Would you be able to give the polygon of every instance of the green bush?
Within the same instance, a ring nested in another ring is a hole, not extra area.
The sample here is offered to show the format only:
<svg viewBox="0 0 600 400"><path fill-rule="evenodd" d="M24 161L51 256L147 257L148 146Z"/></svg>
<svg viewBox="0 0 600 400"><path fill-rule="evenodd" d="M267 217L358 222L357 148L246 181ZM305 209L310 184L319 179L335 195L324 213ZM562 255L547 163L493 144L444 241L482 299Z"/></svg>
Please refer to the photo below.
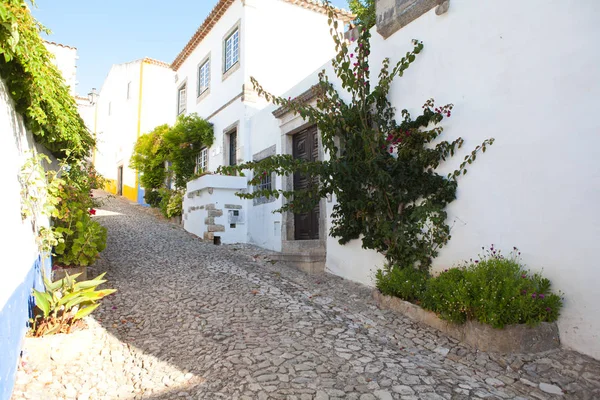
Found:
<svg viewBox="0 0 600 400"><path fill-rule="evenodd" d="M439 314L441 318L458 323L471 319L499 328L514 324L523 324L534 325L544 321L549 322L557 320L563 302L559 295L551 292L551 282L538 273L532 274L522 266L518 251L516 247L508 258L492 246L480 259L469 263L464 268L454 268L444 272L428 282L422 301L422 306Z"/></svg>
<svg viewBox="0 0 600 400"><path fill-rule="evenodd" d="M562 297L558 294L552 293L550 281L537 273L533 274L524 268L520 259L520 253L516 247L509 257L503 256L501 252L492 246L479 260L467 262L462 267L449 269L432 278L412 268L389 268L385 271L378 271L376 277L377 288L384 294L396 296L408 301L419 302L422 307L437 313L442 319L461 324L470 319L499 328L514 324L523 324L534 325L540 322L552 322L557 320L562 306Z"/></svg>
<svg viewBox="0 0 600 400"><path fill-rule="evenodd" d="M145 202L152 207L159 207L162 198L158 190L154 190L146 189L144 196Z"/></svg>
<svg viewBox="0 0 600 400"><path fill-rule="evenodd" d="M376 286L383 294L395 296L407 301L413 302L420 300L425 289L428 275L420 270L413 268L401 268L394 266L386 267L386 271L378 270L376 274Z"/></svg>
<svg viewBox="0 0 600 400"><path fill-rule="evenodd" d="M169 218L182 215L183 199L183 191L172 191L171 195L167 204L165 216Z"/></svg>
<svg viewBox="0 0 600 400"><path fill-rule="evenodd" d="M173 191L169 189L165 188L161 188L157 191L159 192L160 200L158 207L160 210L162 215L166 217L167 217L167 210L171 196L172 196Z"/></svg>
<svg viewBox="0 0 600 400"><path fill-rule="evenodd" d="M470 317L471 303L471 284L467 279L467 271L463 268L452 268L442 273L438 276L428 281L421 300L421 306L426 309L436 312L443 319L457 323L464 323Z"/></svg>

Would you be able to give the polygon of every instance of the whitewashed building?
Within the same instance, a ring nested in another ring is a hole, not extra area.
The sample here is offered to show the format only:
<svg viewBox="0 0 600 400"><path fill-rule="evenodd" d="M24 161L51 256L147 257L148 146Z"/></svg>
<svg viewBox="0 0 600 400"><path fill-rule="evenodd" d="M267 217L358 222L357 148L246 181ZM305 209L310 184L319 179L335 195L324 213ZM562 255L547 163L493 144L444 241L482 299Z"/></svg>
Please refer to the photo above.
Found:
<svg viewBox="0 0 600 400"><path fill-rule="evenodd" d="M101 88L94 111L93 131L97 139L97 146L93 158L95 167L108 181L107 190L114 194L122 195L132 201L144 204L144 189L140 186L137 171L128 166L136 140L140 135L148 132L162 124L172 124L175 119L174 112L175 102L172 95L174 91L174 73L166 63L148 58L122 64L113 65Z"/></svg>
<svg viewBox="0 0 600 400"><path fill-rule="evenodd" d="M196 113L213 124L216 143L209 149L203 149L198 160L198 169L213 173L220 165L230 165L275 154L276 148L253 143L252 136L262 136L259 131L251 131L250 118L267 105L254 91L249 78L254 77L275 94L281 94L336 55L331 41L325 8L319 3L309 0L220 0L172 64L177 79L175 113ZM262 246L280 249L281 242L275 239L272 244L250 235L249 224L258 209L248 209L246 202L238 198L234 193L247 187L247 178L206 175L188 183L188 195L184 198L183 221L185 229L205 239L225 243L245 242L258 240ZM352 19L352 14L339 10L340 27ZM279 240L279 234L273 230L281 230L281 220L278 225L269 227L269 234Z"/></svg>
<svg viewBox="0 0 600 400"><path fill-rule="evenodd" d="M600 199L600 122L593 118L600 93L600 84L596 76L600 53L596 44L600 29L593 16L600 14L600 2L585 1L572 5L565 3L547 7L543 1L491 3L454 0L439 7L436 0L378 0L378 26L372 29L370 68L376 72L385 56L396 62L412 47L411 40L418 37L426 47L403 77L395 80L389 98L398 111L405 108L415 115L425 100L434 97L438 104L454 103L452 118L443 121L445 138L465 138L465 147L445 168L452 172L468 151L487 138L494 137L496 141L459 182L458 197L448 208L452 239L435 262L435 269L441 270L478 255L482 246L494 245L508 251L517 245L527 266L549 278L556 289L564 292L565 304L558 323L562 345L600 359L600 304L597 300L600 269L595 251L600 240L600 213L596 210ZM362 249L359 239L343 245L327 234L335 198L323 199L312 217L312 232L307 236L294 230L296 216L292 214L271 214L283 204L281 198L265 204L247 202L248 242L281 252L279 258L310 271L325 271L374 287L374 272L383 266L384 258L376 252ZM245 144L254 156L264 149L269 154L297 154L297 146L307 146L313 158L325 158L314 129L300 117L269 105L248 121L249 139ZM311 87L319 81L316 71L282 96L310 102L312 97ZM293 180L276 178L270 183L278 188L293 188ZM340 87L329 62L323 66L334 85Z"/></svg>

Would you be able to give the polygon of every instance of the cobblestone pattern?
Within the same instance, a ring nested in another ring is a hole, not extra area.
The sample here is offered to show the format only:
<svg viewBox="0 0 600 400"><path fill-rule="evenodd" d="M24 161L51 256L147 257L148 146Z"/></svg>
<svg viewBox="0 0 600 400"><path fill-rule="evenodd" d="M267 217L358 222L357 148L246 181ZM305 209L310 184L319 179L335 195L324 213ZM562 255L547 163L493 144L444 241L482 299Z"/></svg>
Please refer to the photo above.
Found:
<svg viewBox="0 0 600 400"><path fill-rule="evenodd" d="M111 399L115 398L138 399L395 399L418 400L487 398L492 399L600 399L600 363L575 352L560 350L534 355L498 355L478 352L436 331L392 312L376 309L370 289L331 275L310 276L270 261L270 252L246 245L216 246L202 242L179 227L157 218L147 210L121 199L109 200L98 218L109 230L109 242L102 261L90 271L90 276L106 270L111 287L117 288L119 293L108 298L94 315L89 327L96 341L77 360L68 362L52 358L44 365L20 364L14 398Z"/></svg>

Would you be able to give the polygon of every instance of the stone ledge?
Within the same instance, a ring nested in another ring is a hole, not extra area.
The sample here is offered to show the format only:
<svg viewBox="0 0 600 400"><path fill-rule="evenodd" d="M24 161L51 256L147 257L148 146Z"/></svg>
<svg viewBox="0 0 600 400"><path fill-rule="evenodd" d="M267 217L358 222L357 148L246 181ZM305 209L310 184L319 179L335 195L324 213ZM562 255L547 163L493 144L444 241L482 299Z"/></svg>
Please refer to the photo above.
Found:
<svg viewBox="0 0 600 400"><path fill-rule="evenodd" d="M482 351L504 353L535 353L547 351L559 347L560 343L557 324L544 322L534 327L530 327L526 325L514 325L508 326L503 329L498 329L480 323L476 321L468 321L462 325L455 324L442 320L434 313L423 309L416 305L392 296L387 296L375 289L372 295L380 309L386 309L402 313L411 319L423 323L441 331L447 335L472 346Z"/></svg>
<svg viewBox="0 0 600 400"><path fill-rule="evenodd" d="M382 35L386 39L394 33L430 10L442 3L444 0L376 0L376 24L377 32Z"/></svg>

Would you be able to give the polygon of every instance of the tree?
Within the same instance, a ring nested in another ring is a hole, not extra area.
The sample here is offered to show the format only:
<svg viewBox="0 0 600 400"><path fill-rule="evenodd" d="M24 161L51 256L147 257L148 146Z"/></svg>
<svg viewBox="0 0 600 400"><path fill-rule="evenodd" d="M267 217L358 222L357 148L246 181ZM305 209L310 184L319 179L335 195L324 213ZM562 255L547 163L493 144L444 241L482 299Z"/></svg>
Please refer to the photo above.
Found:
<svg viewBox="0 0 600 400"><path fill-rule="evenodd" d="M376 15L375 0L348 0L349 7L353 14L357 16L354 22L358 25L362 25L365 29L369 29L376 24Z"/></svg>

